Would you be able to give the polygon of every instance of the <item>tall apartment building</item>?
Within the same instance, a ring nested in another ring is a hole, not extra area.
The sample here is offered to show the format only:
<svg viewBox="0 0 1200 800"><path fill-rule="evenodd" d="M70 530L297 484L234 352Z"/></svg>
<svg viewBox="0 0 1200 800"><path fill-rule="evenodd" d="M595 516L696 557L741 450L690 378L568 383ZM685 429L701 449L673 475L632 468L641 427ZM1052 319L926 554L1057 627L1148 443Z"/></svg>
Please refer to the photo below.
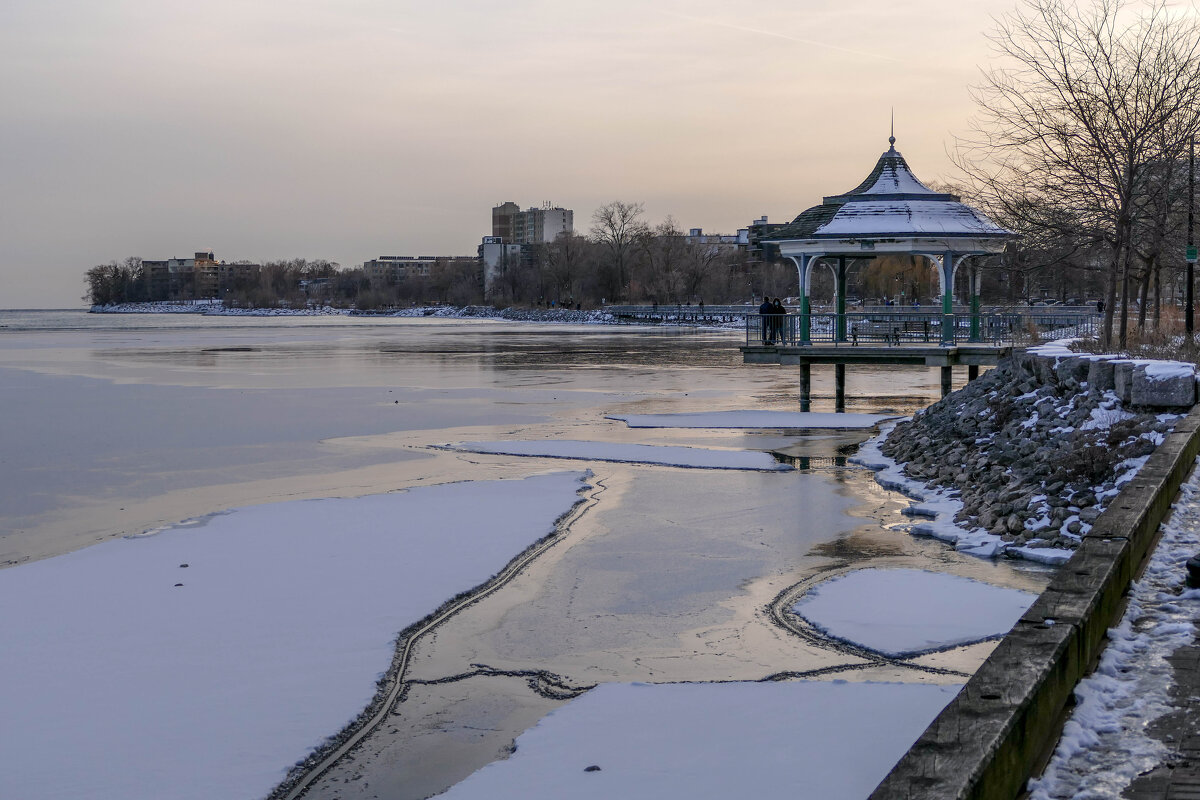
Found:
<svg viewBox="0 0 1200 800"><path fill-rule="evenodd" d="M492 208L492 237L506 244L539 244L552 242L561 233L573 231L573 211L552 205L548 200L540 208L532 207L522 211L516 203L509 201Z"/></svg>

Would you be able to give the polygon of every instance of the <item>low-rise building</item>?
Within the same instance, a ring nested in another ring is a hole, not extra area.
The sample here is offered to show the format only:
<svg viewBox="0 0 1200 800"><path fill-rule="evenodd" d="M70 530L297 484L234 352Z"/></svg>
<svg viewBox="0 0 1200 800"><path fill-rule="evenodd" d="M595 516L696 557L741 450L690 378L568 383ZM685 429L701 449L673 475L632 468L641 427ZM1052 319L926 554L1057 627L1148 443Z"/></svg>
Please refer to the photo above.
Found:
<svg viewBox="0 0 1200 800"><path fill-rule="evenodd" d="M466 265L477 269L479 262L476 257L466 256L399 256L385 255L363 263L364 275L373 286L392 285L404 280L418 278L431 278L439 268Z"/></svg>
<svg viewBox="0 0 1200 800"><path fill-rule="evenodd" d="M240 280L256 276L260 265L246 262L229 263L216 260L213 251L196 251L191 258L172 258L164 260L145 260L141 262L151 300L172 300L220 298Z"/></svg>
<svg viewBox="0 0 1200 800"><path fill-rule="evenodd" d="M747 229L747 239L746 250L748 262L774 262L780 259L778 244L762 241L776 231L784 227L788 223L769 223L767 215L763 215L762 217L751 222Z"/></svg>

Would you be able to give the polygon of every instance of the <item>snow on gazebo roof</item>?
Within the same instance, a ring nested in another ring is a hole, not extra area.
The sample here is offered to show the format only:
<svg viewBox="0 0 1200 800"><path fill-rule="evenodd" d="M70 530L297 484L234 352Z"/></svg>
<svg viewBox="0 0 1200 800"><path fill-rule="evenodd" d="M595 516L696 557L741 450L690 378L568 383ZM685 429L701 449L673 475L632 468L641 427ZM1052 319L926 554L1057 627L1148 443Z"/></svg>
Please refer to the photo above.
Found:
<svg viewBox="0 0 1200 800"><path fill-rule="evenodd" d="M987 239L1016 237L1014 233L998 226L978 211L962 203L957 195L935 192L924 185L913 173L903 157L894 147L895 138L891 136L889 150L882 154L874 168L864 181L847 193L824 197L822 204L805 210L789 224L775 231L766 239L774 242L803 240L885 238L954 238Z"/></svg>

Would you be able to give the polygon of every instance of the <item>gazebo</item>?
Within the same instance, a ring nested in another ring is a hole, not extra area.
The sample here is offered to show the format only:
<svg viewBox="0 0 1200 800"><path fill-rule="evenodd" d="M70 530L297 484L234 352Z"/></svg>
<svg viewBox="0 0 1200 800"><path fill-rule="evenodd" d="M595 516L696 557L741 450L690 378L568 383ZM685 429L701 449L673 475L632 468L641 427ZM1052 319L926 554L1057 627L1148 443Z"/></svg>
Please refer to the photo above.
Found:
<svg viewBox="0 0 1200 800"><path fill-rule="evenodd" d="M942 301L941 339L944 344L953 341L953 289L956 270L968 258L1002 252L1007 242L1018 235L995 224L980 212L962 203L958 195L934 192L915 177L902 155L894 148L895 136L890 136L888 148L864 181L847 193L825 197L821 204L803 211L792 222L765 237L797 265L799 275L800 317L799 343L810 343L810 310L809 291L812 268L821 260L833 267L836 278L836 340L846 340L846 297L848 261L886 254L922 255L937 267ZM979 313L980 271L975 267L970 276L971 339L976 342L980 336Z"/></svg>

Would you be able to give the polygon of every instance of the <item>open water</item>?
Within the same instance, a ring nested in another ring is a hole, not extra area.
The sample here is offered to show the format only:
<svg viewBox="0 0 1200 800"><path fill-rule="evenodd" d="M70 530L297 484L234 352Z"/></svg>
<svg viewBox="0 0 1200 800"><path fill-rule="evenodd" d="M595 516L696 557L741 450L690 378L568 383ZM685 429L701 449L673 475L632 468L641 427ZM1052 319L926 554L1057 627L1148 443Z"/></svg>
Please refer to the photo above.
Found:
<svg viewBox="0 0 1200 800"><path fill-rule="evenodd" d="M632 430L605 415L748 409L797 410L798 377L786 367L742 365L739 332L665 328L355 317L209 317L194 315L94 315L79 311L0 311L0 567L50 557L98 542L230 508L285 499L362 495L433 483L504 477L578 466L571 462L453 453L429 446L452 441L545 438L739 448L772 452L803 468L787 473L748 473L591 462L596 501L558 545L512 583L451 621L415 653L411 675L421 682L352 762L331 770L310 797L382 796L419 799L441 791L502 754L513 738L564 700L513 675L534 670L572 688L608 681L751 681L787 672L869 679L959 682L991 651L986 643L901 664L871 663L799 637L771 621L771 601L798 584L853 566L904 565L943 570L1038 592L1046 580L1044 570L981 561L904 533L903 499L876 486L870 473L844 461L867 434L828 431ZM937 399L938 371L907 367L850 367L847 411L909 414ZM833 411L832 367L814 370L814 411Z"/></svg>

